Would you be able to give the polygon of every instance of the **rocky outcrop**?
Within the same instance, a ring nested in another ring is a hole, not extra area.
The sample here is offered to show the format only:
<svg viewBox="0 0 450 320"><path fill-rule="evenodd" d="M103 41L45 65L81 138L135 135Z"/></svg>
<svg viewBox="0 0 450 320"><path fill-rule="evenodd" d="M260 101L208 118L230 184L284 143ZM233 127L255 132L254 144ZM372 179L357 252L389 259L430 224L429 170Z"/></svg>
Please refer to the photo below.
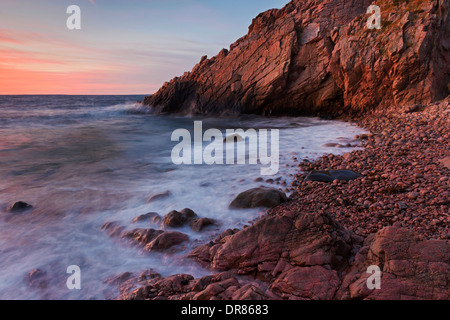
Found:
<svg viewBox="0 0 450 320"><path fill-rule="evenodd" d="M231 273L223 273L204 277L196 279L190 275L180 274L164 278L159 274L149 270L139 275L127 273L118 276L107 280L108 284L119 285L121 294L118 298L120 300L211 300L215 299L230 300L267 300L269 297L264 288L260 288L257 284L245 284L241 282ZM274 299L279 298L272 294L270 298Z"/></svg>
<svg viewBox="0 0 450 320"><path fill-rule="evenodd" d="M366 23L370 15L366 13L372 0L351 1L343 0L294 0L281 9L274 9L260 14L252 22L248 34L211 59L204 57L191 71L164 84L158 92L144 100L144 104L152 106L155 112L164 113L236 114L247 113L269 115L305 115L318 114L334 116L359 113L378 108L424 104L443 98L449 94L450 72L450 44L448 38L450 31L449 0L418 1L380 0L373 3L381 7L382 25L380 30L367 28Z"/></svg>
<svg viewBox="0 0 450 320"><path fill-rule="evenodd" d="M251 300L279 299L340 300L360 299L377 300L420 299L450 300L450 242L442 240L427 240L417 233L398 224L385 228L363 240L348 231L325 214L304 213L285 211L280 207L272 215L262 218L260 222L242 230L226 230L215 242L196 248L189 257L199 260L213 269L223 272L197 279L189 275L176 275L165 278L158 274L148 271L138 276L129 274L119 276L109 282L120 286L120 299L135 300L147 299L206 300L218 299ZM380 271L380 288L370 288L367 284L370 276L369 267L377 267Z"/></svg>
<svg viewBox="0 0 450 320"><path fill-rule="evenodd" d="M343 279L343 285L337 297L344 299L398 300L411 299L444 300L450 299L450 291L449 287L450 277L450 242L440 240L425 240L418 234L408 229L402 228L397 224L381 231L367 238L362 249L357 254L354 265L347 272ZM374 265L380 267L382 273L380 290L369 290L366 284L368 278L371 274L367 274L367 268Z"/></svg>
<svg viewBox="0 0 450 320"><path fill-rule="evenodd" d="M239 274L252 275L265 280L271 280L295 267L312 268L308 270L314 273L318 272L334 274L336 270L341 270L346 267L354 246L361 240L350 233L325 214L293 212L291 211L286 214L267 216L254 224L236 233L231 230L220 236L214 241L197 248L189 256L217 270L226 271L232 270ZM282 277L291 277L286 274Z"/></svg>
<svg viewBox="0 0 450 320"><path fill-rule="evenodd" d="M185 242L189 241L189 237L185 234L178 232L173 232L161 230L149 229L143 229L143 228L126 231L124 227L115 222L110 222L102 225L102 230L106 232L110 236L119 238L123 240L126 240L137 246L141 247L146 251L166 251L170 249L172 252L177 251L178 247Z"/></svg>

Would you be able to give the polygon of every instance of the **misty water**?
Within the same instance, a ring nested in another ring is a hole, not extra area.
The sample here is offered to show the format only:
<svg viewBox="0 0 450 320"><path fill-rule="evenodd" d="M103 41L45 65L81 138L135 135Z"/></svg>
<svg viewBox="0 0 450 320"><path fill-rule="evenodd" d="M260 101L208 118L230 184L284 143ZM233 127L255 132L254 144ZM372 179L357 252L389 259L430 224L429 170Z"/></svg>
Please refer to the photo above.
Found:
<svg viewBox="0 0 450 320"><path fill-rule="evenodd" d="M348 123L307 118L265 118L253 116L219 119L211 117L157 116L145 113L145 108L135 103L143 96L0 96L0 299L103 299L116 297L119 290L106 284L105 280L126 271L137 272L152 269L166 276L185 272L197 277L212 273L184 258L185 254L199 243L210 240L227 228L240 228L261 215L262 210L231 210L227 207L238 193L262 185L286 188L280 185L254 181L260 174L261 165L173 165L170 152L177 143L171 141L172 131L182 128L192 131L194 121L203 121L204 130L215 127L225 133L225 129L280 129L280 173L263 179L284 180L288 185L297 171L294 159L313 159L325 153L344 153L354 149L322 147L327 143L347 143L364 130ZM201 217L213 218L221 224L198 234L187 228L179 229L191 238L185 249L178 253L148 253L125 242L109 237L100 227L107 222L116 221L129 229L140 227L157 229L162 227L148 223L132 224L131 219L148 212L157 212L162 216L173 210L191 208ZM70 264L81 267L82 290L68 290L66 286L67 268ZM43 288L31 288L27 282L27 274L36 268L46 272L49 283ZM15 201L24 201L32 205L34 209L21 213L9 213L6 209ZM171 197L148 203L150 196L170 191Z"/></svg>

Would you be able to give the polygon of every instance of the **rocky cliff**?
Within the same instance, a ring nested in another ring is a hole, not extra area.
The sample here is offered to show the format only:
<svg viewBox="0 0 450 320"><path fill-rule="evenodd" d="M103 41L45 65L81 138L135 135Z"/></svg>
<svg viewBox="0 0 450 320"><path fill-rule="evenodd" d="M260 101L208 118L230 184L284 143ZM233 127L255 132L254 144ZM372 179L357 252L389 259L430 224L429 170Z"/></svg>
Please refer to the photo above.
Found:
<svg viewBox="0 0 450 320"><path fill-rule="evenodd" d="M448 95L450 88L450 22L449 18L450 0L382 0L373 2L381 8L382 29L368 29L366 24L371 14L366 13L373 0L292 0L284 8L269 10L257 16L250 25L248 34L231 45L229 50L224 49L216 56L210 59L203 57L193 70L164 84L158 92L144 100L144 104L151 106L159 113L241 114L246 113L268 115L307 115L318 114L334 116L345 114L357 114L376 108L414 104L424 104L441 99Z"/></svg>

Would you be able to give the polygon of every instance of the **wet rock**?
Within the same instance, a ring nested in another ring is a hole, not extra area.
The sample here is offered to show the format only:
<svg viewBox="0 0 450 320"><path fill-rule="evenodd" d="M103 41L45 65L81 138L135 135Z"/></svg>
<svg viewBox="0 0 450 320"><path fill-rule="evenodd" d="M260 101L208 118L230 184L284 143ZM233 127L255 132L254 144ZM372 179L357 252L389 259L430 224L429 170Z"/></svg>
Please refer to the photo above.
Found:
<svg viewBox="0 0 450 320"><path fill-rule="evenodd" d="M235 291L232 296L231 299L235 301L243 301L247 300L252 301L257 301L268 300L269 298L262 290L255 286L251 284L247 284L240 288Z"/></svg>
<svg viewBox="0 0 450 320"><path fill-rule="evenodd" d="M209 226L213 225L217 225L217 223L215 220L207 218L201 218L199 219L195 219L190 222L190 227L193 231L198 232L200 232Z"/></svg>
<svg viewBox="0 0 450 320"><path fill-rule="evenodd" d="M13 213L19 213L33 208L32 206L24 202L20 201L19 201L9 206L11 207L8 207L7 211Z"/></svg>
<svg viewBox="0 0 450 320"><path fill-rule="evenodd" d="M147 203L149 203L165 199L170 197L173 194L169 191L165 191L165 192L158 194L153 195L148 198Z"/></svg>
<svg viewBox="0 0 450 320"><path fill-rule="evenodd" d="M449 286L450 262L450 242L443 240L423 240L420 235L413 231L403 228L398 223L393 226L385 228L373 236L367 238L364 245L355 258L355 263L349 270L343 280L343 285L337 297L340 298L382 300L418 299L435 300L446 300L450 298ZM382 270L380 290L368 290L366 284L368 276L367 271L369 266L377 266Z"/></svg>
<svg viewBox="0 0 450 320"><path fill-rule="evenodd" d="M328 148L344 148L347 146L337 143L328 143L326 144L325 144L321 147Z"/></svg>
<svg viewBox="0 0 450 320"><path fill-rule="evenodd" d="M135 230L127 231L120 234L121 238L130 240L131 241L135 244L141 246L145 246L150 243L156 238L160 235L164 233L165 232L161 230L149 229L133 229Z"/></svg>
<svg viewBox="0 0 450 320"><path fill-rule="evenodd" d="M34 271L29 272L26 279L28 284L31 288L40 289L45 289L48 287L50 280L48 277L47 272L44 271L39 269L32 270Z"/></svg>
<svg viewBox="0 0 450 320"><path fill-rule="evenodd" d="M174 210L167 214L164 219L164 225L168 227L175 228L180 228L186 225L194 219L197 219L198 217L196 213L190 209L183 209L183 210L179 212Z"/></svg>
<svg viewBox="0 0 450 320"><path fill-rule="evenodd" d="M188 286L193 279L194 281L194 276L183 274L178 274L180 275L175 275L162 279L155 283L155 288L160 292L164 292L165 295L170 295L184 293L189 292Z"/></svg>
<svg viewBox="0 0 450 320"><path fill-rule="evenodd" d="M308 175L305 179L305 181L313 181L331 183L335 181L335 180L342 181L348 181L355 180L359 178L364 177L363 176L352 171L348 170L332 170L328 171L313 171L310 173Z"/></svg>
<svg viewBox="0 0 450 320"><path fill-rule="evenodd" d="M239 285L239 282L234 278L230 278L219 282L213 283L209 285L202 291L196 294L193 298L193 300L210 300L211 298L220 296L220 294L224 293L227 289L231 287L236 287L236 289Z"/></svg>
<svg viewBox="0 0 450 320"><path fill-rule="evenodd" d="M105 224L101 229L105 231L112 237L118 237L124 240L131 241L135 245L142 247L147 251L164 251L190 240L188 236L179 232L170 232L162 230L146 229L141 228L128 231L124 231L125 227L121 226L114 222L110 222Z"/></svg>
<svg viewBox="0 0 450 320"><path fill-rule="evenodd" d="M255 188L244 192L238 195L232 202L229 207L232 209L257 208L259 207L272 208L282 203L287 202L287 197L285 193L277 189L271 188L267 188L263 187L261 188Z"/></svg>
<svg viewBox="0 0 450 320"><path fill-rule="evenodd" d="M244 139L241 135L237 134L235 134L233 135L228 136L222 141L225 143L232 143L244 141Z"/></svg>
<svg viewBox="0 0 450 320"><path fill-rule="evenodd" d="M162 251L166 250L183 243L189 241L189 237L183 233L177 232L164 232L159 235L147 245L145 246L145 250L150 251Z"/></svg>
<svg viewBox="0 0 450 320"><path fill-rule="evenodd" d="M155 212L151 212L146 214L145 214L137 217L132 220L132 223L147 222L151 222L155 224L160 224L162 221L161 215L160 217L159 214Z"/></svg>
<svg viewBox="0 0 450 320"><path fill-rule="evenodd" d="M107 222L100 228L104 231L111 237L119 237L125 229L125 227L121 226L116 222Z"/></svg>
<svg viewBox="0 0 450 320"><path fill-rule="evenodd" d="M333 299L335 294L338 289L340 284L340 280L336 271L327 269L321 266L313 266L315 267L295 268L280 275L271 286L272 291L282 296L290 296L299 297L312 300L329 300Z"/></svg>

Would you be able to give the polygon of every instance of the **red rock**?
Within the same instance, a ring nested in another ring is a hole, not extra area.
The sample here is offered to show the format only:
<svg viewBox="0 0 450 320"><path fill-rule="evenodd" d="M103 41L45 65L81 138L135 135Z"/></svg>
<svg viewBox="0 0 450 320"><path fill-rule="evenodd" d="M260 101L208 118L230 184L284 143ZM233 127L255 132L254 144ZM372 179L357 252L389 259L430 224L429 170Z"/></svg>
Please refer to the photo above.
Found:
<svg viewBox="0 0 450 320"><path fill-rule="evenodd" d="M384 229L366 240L364 248L358 253L353 266L344 278L342 287L338 296L342 298L347 297L353 299L393 300L404 299L442 299L446 300L450 298L449 282L450 266L450 245L449 241L427 240L422 240L420 236L413 231L395 225ZM368 290L366 283L368 276L366 269L371 265L380 267L382 271L381 290Z"/></svg>
<svg viewBox="0 0 450 320"><path fill-rule="evenodd" d="M255 113L265 115L300 114L326 114L336 116L346 113L359 113L379 107L422 105L445 97L448 93L450 58L445 48L450 28L448 23L449 5L447 0L411 2L401 6L386 0L376 2L381 8L384 24L381 30L367 30L366 23L368 16L366 12L372 0L350 2L343 0L305 1L293 0L282 9L265 11L254 19L247 34L230 46L230 50L222 50L217 56L210 59L203 57L192 71L165 84L158 92L144 100L144 104L153 106L157 111L166 112L238 114L243 113Z"/></svg>
<svg viewBox="0 0 450 320"><path fill-rule="evenodd" d="M158 236L147 245L146 244L145 249L148 251L161 251L166 250L189 240L188 236L182 233L178 232L164 232Z"/></svg>
<svg viewBox="0 0 450 320"><path fill-rule="evenodd" d="M285 253L290 263L295 266L331 265L338 268L346 264L346 258L351 251L352 243L352 238L350 234L326 215L322 214L294 212L294 217L281 216L265 217L251 226L227 238L219 238L216 243L209 244L193 251L189 257L210 263L212 267L218 270L235 270L242 274L253 274L257 272L262 276L270 278L278 264L280 256Z"/></svg>
<svg viewBox="0 0 450 320"><path fill-rule="evenodd" d="M314 267L296 268L286 272L281 275L275 280L271 286L272 291L282 296L286 295L298 297L306 299L317 300L332 300L340 285L340 280L336 271L326 269L320 266L316 266Z"/></svg>
<svg viewBox="0 0 450 320"><path fill-rule="evenodd" d="M255 188L244 192L238 195L230 204L230 208L235 209L254 208L263 207L268 208L272 208L278 205L287 201L287 197L283 191L273 188L260 187L262 188Z"/></svg>

